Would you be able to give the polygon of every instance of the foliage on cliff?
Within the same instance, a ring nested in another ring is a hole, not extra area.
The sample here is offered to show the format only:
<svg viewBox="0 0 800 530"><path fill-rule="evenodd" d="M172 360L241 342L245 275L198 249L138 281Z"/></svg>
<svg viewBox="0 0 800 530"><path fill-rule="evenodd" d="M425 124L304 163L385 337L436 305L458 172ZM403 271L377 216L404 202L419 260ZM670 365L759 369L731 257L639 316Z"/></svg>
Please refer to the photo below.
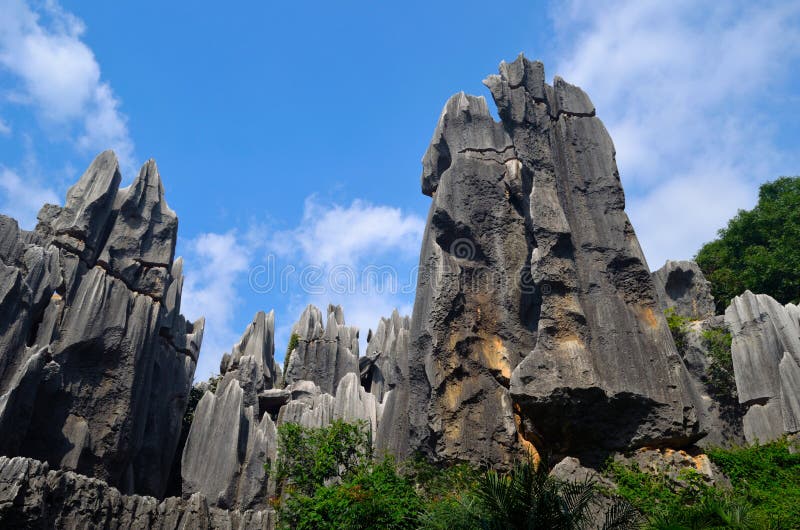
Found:
<svg viewBox="0 0 800 530"><path fill-rule="evenodd" d="M742 210L718 233L719 238L704 245L695 258L706 278L710 281L718 312L723 312L733 298L748 289L755 293L768 294L783 304L800 301L800 248L797 244L800 239L800 177L783 177L761 186L757 205L750 211Z"/></svg>
<svg viewBox="0 0 800 530"><path fill-rule="evenodd" d="M787 529L800 527L800 455L790 453L790 443L785 440L766 445L731 449L713 449L708 451L709 458L730 481L730 487L713 486L699 473L693 470L684 471L674 480L663 474L654 474L616 462L609 464L607 472L618 486L618 493L633 503L648 518L646 528L654 530L668 529L675 530L702 528Z"/></svg>

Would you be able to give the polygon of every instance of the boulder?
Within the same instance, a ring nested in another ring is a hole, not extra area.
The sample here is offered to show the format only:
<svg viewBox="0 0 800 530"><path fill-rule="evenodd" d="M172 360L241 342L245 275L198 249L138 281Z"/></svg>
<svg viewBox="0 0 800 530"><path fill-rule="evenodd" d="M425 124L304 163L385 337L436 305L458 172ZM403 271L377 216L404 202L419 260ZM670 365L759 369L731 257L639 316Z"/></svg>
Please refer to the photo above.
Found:
<svg viewBox="0 0 800 530"><path fill-rule="evenodd" d="M661 309L673 308L677 314L693 320L703 320L715 315L715 305L710 283L705 278L697 263L693 261L678 261L668 260L663 267L652 273L653 280Z"/></svg>

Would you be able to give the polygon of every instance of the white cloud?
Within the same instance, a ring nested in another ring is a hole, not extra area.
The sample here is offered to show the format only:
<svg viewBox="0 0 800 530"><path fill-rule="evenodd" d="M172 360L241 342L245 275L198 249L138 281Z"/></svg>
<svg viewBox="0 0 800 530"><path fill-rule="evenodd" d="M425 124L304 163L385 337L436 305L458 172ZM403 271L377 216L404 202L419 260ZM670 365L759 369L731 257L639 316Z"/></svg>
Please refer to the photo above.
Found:
<svg viewBox="0 0 800 530"><path fill-rule="evenodd" d="M36 215L44 203L59 204L59 199L54 191L39 184L31 178L24 179L15 172L7 168L0 167L0 189L3 193L0 202L0 212L16 219L22 228L30 229L36 225Z"/></svg>
<svg viewBox="0 0 800 530"><path fill-rule="evenodd" d="M668 258L689 258L740 208L753 206L758 183L775 177L795 154L782 152L774 146L775 126L768 109L780 96L800 58L800 3L704 2L681 0L667 3L620 0L611 3L576 0L567 5L557 4L553 13L560 42L564 42L556 69L558 74L588 91L615 141L619 166L628 196L629 212L651 266L656 269Z"/></svg>
<svg viewBox="0 0 800 530"><path fill-rule="evenodd" d="M251 252L240 241L236 233L231 231L226 233L204 233L185 243L184 270L185 281L182 298L182 312L192 320L205 315L206 325L201 352L196 372L199 379L207 378L211 373L219 372L219 362L223 353L229 351L245 328L246 323L241 323L240 329L236 329L235 312L242 299L237 290L237 284L249 269Z"/></svg>
<svg viewBox="0 0 800 530"><path fill-rule="evenodd" d="M319 265L356 265L375 258L383 253L390 252L406 255L418 253L423 229L425 224L424 220L414 215L404 215L400 209L381 205L374 205L362 200L356 199L348 206L321 203L314 195L305 200L303 219L298 228L277 234L272 249L285 255L299 252L308 263Z"/></svg>
<svg viewBox="0 0 800 530"><path fill-rule="evenodd" d="M76 145L89 155L112 147L117 153L122 167L129 171L133 166L133 143L128 134L125 116L119 112L119 102L108 84L101 79L100 67L92 51L81 39L85 28L82 22L73 15L65 11L53 0L48 1L36 10L22 0L0 0L0 66L17 78L19 83L9 101L32 105L46 126L61 131L66 127L78 129Z"/></svg>
<svg viewBox="0 0 800 530"><path fill-rule="evenodd" d="M11 134L12 130L11 126L4 120L0 117L0 135L7 136Z"/></svg>
<svg viewBox="0 0 800 530"><path fill-rule="evenodd" d="M400 209L356 199L348 206L321 203L315 196L306 199L301 223L296 229L278 233L268 245L268 251L296 261L292 264L298 271L289 287L296 295L291 306L292 320L297 318L306 304L313 303L324 311L329 303L342 305L347 323L359 327L361 334L361 348L365 347L367 329L375 327L381 317L389 316L394 308L410 313L415 285L411 270L417 263L425 221L414 214L405 213ZM310 267L316 269L321 276L312 280L300 276Z"/></svg>

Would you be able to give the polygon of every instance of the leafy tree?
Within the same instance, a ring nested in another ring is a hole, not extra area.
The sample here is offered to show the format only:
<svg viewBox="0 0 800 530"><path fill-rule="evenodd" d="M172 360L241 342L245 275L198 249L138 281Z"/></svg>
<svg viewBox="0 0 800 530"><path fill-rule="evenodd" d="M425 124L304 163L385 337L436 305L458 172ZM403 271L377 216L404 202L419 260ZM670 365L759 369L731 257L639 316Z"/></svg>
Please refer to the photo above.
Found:
<svg viewBox="0 0 800 530"><path fill-rule="evenodd" d="M783 304L800 301L800 201L800 177L784 177L764 184L760 187L758 204L750 211L741 210L718 234L719 238L704 245L695 258L712 287L718 312L722 313L733 298L748 289L756 293L767 293Z"/></svg>
<svg viewBox="0 0 800 530"><path fill-rule="evenodd" d="M278 455L272 472L281 491L295 490L307 495L313 495L316 489L331 481L341 480L364 470L370 465L372 454L372 444L369 430L365 422L347 423L341 420L334 420L329 427L317 428L307 428L294 423L286 423L278 426Z"/></svg>
<svg viewBox="0 0 800 530"><path fill-rule="evenodd" d="M420 526L419 520L423 509L423 502L410 481L398 473L392 460L388 459L357 471L339 484L317 487L312 494L295 494L287 499L280 512L280 523L282 527L300 530L379 529L414 529Z"/></svg>

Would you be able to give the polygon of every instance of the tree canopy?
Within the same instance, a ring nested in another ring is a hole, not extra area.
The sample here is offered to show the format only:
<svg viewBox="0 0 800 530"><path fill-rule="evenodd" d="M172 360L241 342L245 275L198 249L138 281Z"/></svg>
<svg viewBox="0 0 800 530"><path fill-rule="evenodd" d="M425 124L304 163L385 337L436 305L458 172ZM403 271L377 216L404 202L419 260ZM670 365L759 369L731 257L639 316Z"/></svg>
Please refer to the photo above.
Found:
<svg viewBox="0 0 800 530"><path fill-rule="evenodd" d="M723 312L733 298L748 289L755 293L769 294L782 304L800 301L800 177L782 177L760 187L758 204L750 211L740 210L718 234L718 239L704 245L695 258L706 277L710 281L718 312Z"/></svg>

